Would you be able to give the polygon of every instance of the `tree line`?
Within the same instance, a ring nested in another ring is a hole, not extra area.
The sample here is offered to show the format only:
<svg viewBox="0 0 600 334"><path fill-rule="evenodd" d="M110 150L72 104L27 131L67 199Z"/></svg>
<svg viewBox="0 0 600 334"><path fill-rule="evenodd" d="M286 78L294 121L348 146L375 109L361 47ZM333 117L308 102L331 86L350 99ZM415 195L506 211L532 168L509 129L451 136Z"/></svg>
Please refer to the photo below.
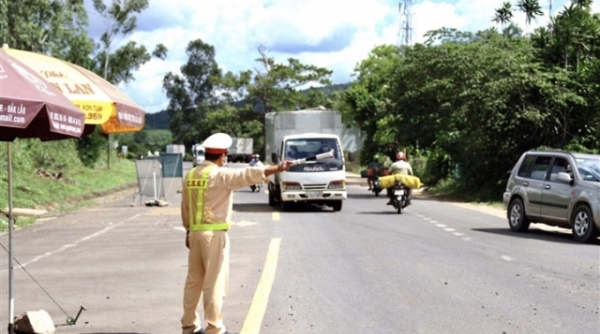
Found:
<svg viewBox="0 0 600 334"><path fill-rule="evenodd" d="M341 111L347 124L360 128L364 139L362 163L372 161L375 153L403 149L413 158L428 186L450 179L457 191L476 195L483 199L498 199L506 178L519 155L528 149L549 147L586 152L598 152L600 132L600 14L591 12L592 0L574 0L556 15L551 16L549 25L531 31L531 23L544 14L538 0L519 0L514 8L508 1L490 15L490 28L475 33L446 28L428 32L426 42L402 48L390 45L378 45L355 68L355 79L350 86L341 90L305 89L311 86L331 87L331 70L301 62L293 57L278 63L262 45L256 48L256 59L248 61L250 69L236 73L223 71L217 63L215 47L200 39L190 41L186 48L188 59L178 73L166 73L162 82L169 102L166 111L173 142L188 147L215 132L228 132L233 136L254 138L256 151L261 153L264 143L264 113L272 111L283 111L322 106ZM89 22L83 0L24 0L0 2L0 40L14 48L41 52L75 63L92 70L115 84L134 80L135 70L154 57L164 59L168 50L159 43L152 52L131 40L116 49L117 42L136 30L138 15L148 7L148 0L113 0L109 7L101 0L93 0L94 10L104 19L105 31L97 41L86 33ZM97 134L78 140L82 159L93 165L95 152L106 144L106 139ZM133 140L132 146L147 151L143 144L148 136L138 133L134 136L114 136L123 144ZM512 21L516 10L526 13L526 25L524 30ZM153 145L168 139L168 135L160 134Z"/></svg>
<svg viewBox="0 0 600 334"><path fill-rule="evenodd" d="M151 52L143 45L130 41L118 47L119 42L134 32L137 27L137 16L149 7L149 0L112 0L108 6L103 0L93 0L92 4L96 14L101 17L104 25L103 32L96 41L88 35L89 15L83 0L20 0L18 1L0 1L0 43L7 44L11 48L42 53L79 65L94 72L113 84L128 83L135 79L134 74L142 65L154 58L165 59L168 51L164 45L158 43ZM77 140L78 155L86 166L93 166L100 155L100 150L108 144L109 138L96 128L95 133Z"/></svg>
<svg viewBox="0 0 600 334"><path fill-rule="evenodd" d="M547 26L526 34L512 21L514 9L508 2L495 11L492 21L501 25L501 31L494 27L474 33L445 28L429 32L424 43L399 49L389 45L377 46L356 68L357 79L345 93L340 107L346 119L362 130L366 138L364 152L388 152L392 149L404 149L419 161L428 161L422 170L425 183L435 185L443 180L454 179L452 185L456 191L483 200L499 200L514 163L524 151L536 148L551 148L597 153L600 147L600 14L591 12L592 0L574 0L552 18ZM522 0L517 3L517 10L525 11L527 26L543 13L537 0ZM361 158L365 163L374 158L373 154L363 154Z"/></svg>
<svg viewBox="0 0 600 334"><path fill-rule="evenodd" d="M303 90L308 85L331 85L330 77L333 71L324 68L302 63L298 59L290 58L284 63L276 62L274 58L268 56L267 49L263 46L257 46L257 57L253 69L238 72L223 72L215 60L216 52L214 47L200 39L189 41L186 50L188 61L180 67L181 74L168 72L164 77L163 86L169 100L167 112L174 142L184 144L187 148L214 133L225 132L234 137L250 137L254 139L254 152L264 152L264 115L269 112L301 109L319 106L333 107L331 99L324 90L311 89Z"/></svg>

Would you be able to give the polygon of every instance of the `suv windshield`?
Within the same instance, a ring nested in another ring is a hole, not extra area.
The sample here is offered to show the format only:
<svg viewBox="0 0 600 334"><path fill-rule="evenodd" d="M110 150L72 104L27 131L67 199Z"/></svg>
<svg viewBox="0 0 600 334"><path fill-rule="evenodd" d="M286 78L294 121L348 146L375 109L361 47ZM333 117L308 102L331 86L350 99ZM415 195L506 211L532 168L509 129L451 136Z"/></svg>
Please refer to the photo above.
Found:
<svg viewBox="0 0 600 334"><path fill-rule="evenodd" d="M596 182L600 182L600 159L576 158L577 167L578 171L581 177L584 181Z"/></svg>

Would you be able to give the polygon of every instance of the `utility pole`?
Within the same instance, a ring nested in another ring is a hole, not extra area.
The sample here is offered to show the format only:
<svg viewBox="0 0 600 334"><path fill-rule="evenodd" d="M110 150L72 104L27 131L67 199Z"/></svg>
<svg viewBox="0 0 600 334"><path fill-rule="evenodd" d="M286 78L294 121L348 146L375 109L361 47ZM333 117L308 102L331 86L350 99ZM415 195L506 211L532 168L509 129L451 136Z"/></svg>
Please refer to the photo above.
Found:
<svg viewBox="0 0 600 334"><path fill-rule="evenodd" d="M412 0L402 0L399 4L399 8L400 24L398 36L398 47L405 46L410 46L412 43L413 28L412 25L412 15L411 10L413 2Z"/></svg>

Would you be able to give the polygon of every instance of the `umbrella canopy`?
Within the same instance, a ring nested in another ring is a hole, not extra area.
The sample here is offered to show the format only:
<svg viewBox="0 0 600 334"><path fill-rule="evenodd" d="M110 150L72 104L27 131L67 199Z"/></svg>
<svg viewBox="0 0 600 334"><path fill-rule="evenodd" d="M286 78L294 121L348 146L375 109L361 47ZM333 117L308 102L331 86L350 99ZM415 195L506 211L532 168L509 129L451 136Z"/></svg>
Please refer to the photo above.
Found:
<svg viewBox="0 0 600 334"><path fill-rule="evenodd" d="M79 137L84 133L85 119L85 114L62 94L58 88L44 79L40 75L6 53L4 46L0 52L0 141L7 141L8 161L8 187L9 221L8 229L9 239L9 334L14 333L13 250L13 240L12 235L14 228L12 184L12 162L10 142L17 138L38 138L42 140L53 140Z"/></svg>
<svg viewBox="0 0 600 334"><path fill-rule="evenodd" d="M41 54L4 47L4 51L40 75L55 86L58 90L86 114L85 125L100 125L104 133L109 134L116 133L141 131L145 124L145 111L124 94L115 86L92 72L74 64Z"/></svg>
<svg viewBox="0 0 600 334"><path fill-rule="evenodd" d="M84 127L85 115L64 96L59 90L36 73L8 55L0 49L0 141L12 141L16 138L38 138L42 140L51 140L71 137L81 137Z"/></svg>

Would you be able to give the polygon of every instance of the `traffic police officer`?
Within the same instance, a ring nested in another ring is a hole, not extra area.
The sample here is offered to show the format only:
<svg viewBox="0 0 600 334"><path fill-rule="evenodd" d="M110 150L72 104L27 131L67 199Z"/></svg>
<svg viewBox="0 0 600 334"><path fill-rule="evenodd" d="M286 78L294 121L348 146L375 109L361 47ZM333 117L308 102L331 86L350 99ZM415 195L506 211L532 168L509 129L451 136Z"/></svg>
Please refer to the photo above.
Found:
<svg viewBox="0 0 600 334"><path fill-rule="evenodd" d="M205 149L205 161L188 172L184 180L181 207L182 224L186 230L186 245L189 249L188 270L184 291L182 326L182 334L234 334L227 331L222 318L222 305L228 286L229 264L229 239L227 231L230 227L232 210L232 190L255 184L265 177L280 172L288 170L292 164L289 160L278 165L262 167L235 169L221 167L226 163L228 149L232 143L232 138L224 133L216 133L207 138L202 145ZM204 317L208 324L206 330L201 329L201 323L197 309L202 294Z"/></svg>

